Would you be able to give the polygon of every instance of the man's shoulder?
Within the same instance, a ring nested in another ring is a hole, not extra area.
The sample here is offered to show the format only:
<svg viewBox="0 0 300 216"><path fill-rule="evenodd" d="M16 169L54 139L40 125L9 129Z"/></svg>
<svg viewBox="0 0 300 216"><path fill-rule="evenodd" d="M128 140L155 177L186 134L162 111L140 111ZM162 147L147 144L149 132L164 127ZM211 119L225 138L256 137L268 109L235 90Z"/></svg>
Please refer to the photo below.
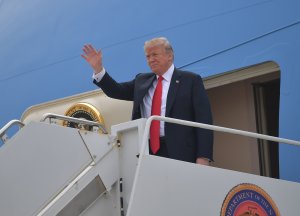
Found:
<svg viewBox="0 0 300 216"><path fill-rule="evenodd" d="M147 79L152 77L156 74L150 72L146 72L144 73L140 73L136 75L136 79Z"/></svg>
<svg viewBox="0 0 300 216"><path fill-rule="evenodd" d="M141 72L143 73L139 73L135 76L147 77L152 76L155 74L151 72Z"/></svg>
<svg viewBox="0 0 300 216"><path fill-rule="evenodd" d="M202 77L198 74L194 72L189 71L175 68L174 72L181 76L188 78L199 78L200 76L200 78Z"/></svg>

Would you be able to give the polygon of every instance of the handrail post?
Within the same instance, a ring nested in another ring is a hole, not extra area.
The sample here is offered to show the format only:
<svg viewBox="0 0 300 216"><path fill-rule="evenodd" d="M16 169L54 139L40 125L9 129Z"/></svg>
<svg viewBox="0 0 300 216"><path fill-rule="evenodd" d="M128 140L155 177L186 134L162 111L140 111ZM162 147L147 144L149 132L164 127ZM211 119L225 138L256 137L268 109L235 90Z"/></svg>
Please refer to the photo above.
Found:
<svg viewBox="0 0 300 216"><path fill-rule="evenodd" d="M7 142L9 138L7 134L6 133L8 129L15 125L19 125L19 128L22 128L25 124L22 122L18 120L11 120L11 121L6 124L6 125L1 128L0 133L0 137L4 144L5 143Z"/></svg>

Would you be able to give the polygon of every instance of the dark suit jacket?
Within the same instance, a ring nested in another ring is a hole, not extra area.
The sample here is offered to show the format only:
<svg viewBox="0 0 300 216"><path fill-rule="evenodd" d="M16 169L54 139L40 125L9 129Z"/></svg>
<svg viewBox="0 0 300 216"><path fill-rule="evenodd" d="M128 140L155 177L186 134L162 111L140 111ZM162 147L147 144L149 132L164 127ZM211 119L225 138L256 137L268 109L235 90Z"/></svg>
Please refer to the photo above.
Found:
<svg viewBox="0 0 300 216"><path fill-rule="evenodd" d="M171 81L168 93L166 107L166 117L174 118L209 124L212 124L212 118L209 101L203 85L202 79L199 75L192 73L175 69ZM200 129L168 123L165 123L165 138L169 156L171 158L191 162L195 162L197 157L204 157L212 160L213 144L213 132L208 130ZM94 79L94 83L98 86L110 97L123 100L133 101L132 120L141 118L141 112L140 107L144 97L155 78L155 73L146 73L138 74L133 81L118 83L106 73L100 82L98 84Z"/></svg>

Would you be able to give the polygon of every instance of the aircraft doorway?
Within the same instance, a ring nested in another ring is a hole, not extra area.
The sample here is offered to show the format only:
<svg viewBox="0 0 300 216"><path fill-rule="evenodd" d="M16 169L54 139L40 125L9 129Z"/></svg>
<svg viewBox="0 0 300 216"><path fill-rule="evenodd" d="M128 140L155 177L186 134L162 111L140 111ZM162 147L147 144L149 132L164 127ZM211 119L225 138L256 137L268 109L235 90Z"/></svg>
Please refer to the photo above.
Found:
<svg viewBox="0 0 300 216"><path fill-rule="evenodd" d="M279 106L280 84L280 79L276 79L267 82L259 83L254 83L253 85L255 105L256 120L257 132L260 133L278 137L279 119ZM278 143L276 142L262 140L258 140L258 145L260 165L260 173L261 175L275 178L279 178L279 162Z"/></svg>
<svg viewBox="0 0 300 216"><path fill-rule="evenodd" d="M264 133L265 134L278 136L278 122L280 74L278 65L272 61L265 63L233 71L205 79L204 81L211 104L213 115L214 125L254 132ZM214 161L212 166L233 170L278 178L278 145L260 141L256 139L218 132L214 132ZM272 105L274 110L269 109Z"/></svg>

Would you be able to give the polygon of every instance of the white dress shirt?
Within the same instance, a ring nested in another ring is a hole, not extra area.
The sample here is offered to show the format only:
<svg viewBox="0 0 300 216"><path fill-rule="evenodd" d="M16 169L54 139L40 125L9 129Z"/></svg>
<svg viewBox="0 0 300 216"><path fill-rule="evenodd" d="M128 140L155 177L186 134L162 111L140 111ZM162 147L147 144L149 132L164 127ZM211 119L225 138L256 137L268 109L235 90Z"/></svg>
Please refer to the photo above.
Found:
<svg viewBox="0 0 300 216"><path fill-rule="evenodd" d="M161 116L165 116L166 110L166 105L168 92L171 80L174 70L174 65L172 64L170 68L161 76L163 77L162 84L162 95L161 112ZM141 113L142 117L147 118L149 118L151 115L152 100L156 86L157 86L159 76L157 74L156 78L150 87L147 93L144 97L143 99L143 103L141 106ZM165 134L164 127L164 123L166 122L161 121L160 124L160 136L164 136Z"/></svg>
<svg viewBox="0 0 300 216"><path fill-rule="evenodd" d="M167 97L171 80L174 70L174 65L172 64L168 70L162 75L163 79L162 84L162 97L161 112L161 116L165 116L166 111L166 107ZM159 76L157 74L156 78L150 87L146 95L144 96L142 105L141 106L141 114L143 118L149 118L151 115L152 100ZM106 72L104 68L103 69L100 73L95 74L94 72L93 77L93 79L97 80L96 81L96 82L100 82ZM160 122L160 136L164 136L165 135L164 126L164 122Z"/></svg>

